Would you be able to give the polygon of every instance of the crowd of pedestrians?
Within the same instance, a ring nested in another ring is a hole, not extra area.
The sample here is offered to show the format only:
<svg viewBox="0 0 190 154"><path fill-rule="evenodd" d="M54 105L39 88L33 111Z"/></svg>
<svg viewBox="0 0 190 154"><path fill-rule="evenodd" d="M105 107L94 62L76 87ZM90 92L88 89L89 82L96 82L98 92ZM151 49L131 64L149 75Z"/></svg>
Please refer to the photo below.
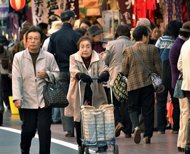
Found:
<svg viewBox="0 0 190 154"><path fill-rule="evenodd" d="M76 137L76 141L79 147L79 153L82 153L81 134L80 103L78 81L82 81L81 85L82 103L99 107L101 104L110 103L110 96L108 92L113 85L118 73L122 72L127 78L128 101L124 102L119 102L113 94L113 99L115 123L115 136L118 138L122 130L126 138L132 138L137 145L141 142L141 133L143 133L143 144L150 144L153 136L153 131L156 129L158 134L165 134L168 124L167 113L167 104L170 99L173 106L171 133L178 134L178 139L176 145L179 152L183 152L190 153L190 126L189 122L190 116L190 75L188 69L190 65L190 49L189 45L190 29L190 21L183 23L179 21L175 20L168 23L163 33L160 31L159 26L152 23L146 18L138 21L136 27L132 30L125 23L117 26L114 40L103 42L103 27L99 24L94 24L86 19L82 20L79 27L75 28L75 12L67 10L60 14L60 21L54 21L48 31L45 24L40 24L45 26L45 33L42 32L42 27L33 25L27 22L22 25L21 34L21 39L16 43L9 43L2 35L0 38L0 57L1 63L0 67L1 79L1 83L0 103L6 106L10 109L8 97L12 95L15 106L19 109L20 118L22 121L21 141L20 146L22 154L29 154L32 139L38 130L40 147L39 154L50 154L51 132L50 126L54 123L61 123L66 137ZM59 73L59 80L63 83L69 104L67 108L45 108L43 96L43 86L47 80L51 80L51 73ZM150 72L154 72L161 76L165 89L159 93L155 93L150 76ZM175 98L173 95L177 79L180 74L183 74L182 88L185 98ZM3 125L3 109L0 113L0 125ZM4 68L3 64L5 57L8 59L8 67ZM103 146L98 148L98 152L106 151L107 147ZM103 86L101 82L107 82L108 87ZM94 76L98 80L93 80Z"/></svg>

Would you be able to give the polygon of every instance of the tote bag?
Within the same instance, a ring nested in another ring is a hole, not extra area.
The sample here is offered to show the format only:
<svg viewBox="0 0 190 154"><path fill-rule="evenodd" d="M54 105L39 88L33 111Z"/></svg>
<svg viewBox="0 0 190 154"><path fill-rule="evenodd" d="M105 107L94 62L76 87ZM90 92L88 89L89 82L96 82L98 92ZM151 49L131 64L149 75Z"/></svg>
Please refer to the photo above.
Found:
<svg viewBox="0 0 190 154"><path fill-rule="evenodd" d="M118 74L114 82L112 89L114 95L116 99L120 102L126 102L128 98L127 85L127 81L126 83L127 78L121 73L118 73Z"/></svg>

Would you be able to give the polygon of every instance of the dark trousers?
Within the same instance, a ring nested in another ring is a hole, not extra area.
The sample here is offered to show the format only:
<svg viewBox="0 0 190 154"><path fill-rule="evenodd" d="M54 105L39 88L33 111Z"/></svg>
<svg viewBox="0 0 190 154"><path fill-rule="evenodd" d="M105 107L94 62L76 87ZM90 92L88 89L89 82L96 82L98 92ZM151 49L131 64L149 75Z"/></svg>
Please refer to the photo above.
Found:
<svg viewBox="0 0 190 154"><path fill-rule="evenodd" d="M36 130L38 131L39 141L39 154L50 154L51 133L50 126L51 128L51 113L52 109L50 108L45 108L41 109L21 109L22 111L22 126L21 137L21 141L20 145L22 154L29 154L30 149L31 145L32 138L35 136Z"/></svg>
<svg viewBox="0 0 190 154"><path fill-rule="evenodd" d="M3 100L8 108L10 107L9 100L9 96L12 96L12 83L11 78L8 77L8 74L1 74L2 82L2 91L3 95L1 96L3 96Z"/></svg>
<svg viewBox="0 0 190 154"><path fill-rule="evenodd" d="M113 94L114 113L115 122L116 126L119 122L123 124L124 128L121 130L126 134L131 134L132 130L132 125L128 111L128 109L127 102L122 103L117 101L115 97L114 96Z"/></svg>
<svg viewBox="0 0 190 154"><path fill-rule="evenodd" d="M171 86L167 84L163 84L165 85L165 89L162 93L158 94L157 95L157 125L158 131L165 131L167 123L167 116L166 118L167 114L166 105L168 101L167 102L168 96L168 92L170 93L171 97L171 101L173 105L173 112L172 116L174 125L173 126L173 130L178 131L179 129L179 120L180 112L179 105L179 101L178 99L173 97L173 93L174 91L171 87Z"/></svg>
<svg viewBox="0 0 190 154"><path fill-rule="evenodd" d="M131 134L132 130L132 123L129 115L127 102L123 103L122 102L120 108L121 118L121 123L123 124L124 128L121 130L126 134Z"/></svg>
<svg viewBox="0 0 190 154"><path fill-rule="evenodd" d="M147 137L152 137L153 133L154 125L154 89L152 85L135 90L131 91L128 92L128 107L130 118L132 122L133 128L138 127L139 127L139 115L142 111L142 113L144 120L144 126L145 128L144 133L144 137L149 136Z"/></svg>
<svg viewBox="0 0 190 154"><path fill-rule="evenodd" d="M65 131L69 132L74 133L74 124L73 117L68 117L64 115L64 110L65 110L64 108L60 108L61 116L62 125L64 130ZM67 94L70 82L70 76L69 72L60 72L59 80L64 84L64 89L66 96Z"/></svg>
<svg viewBox="0 0 190 154"><path fill-rule="evenodd" d="M174 124L173 126L173 130L178 131L179 129L179 118L180 114L179 103L178 99L174 98L173 95L174 90L172 89L171 82L172 77L171 76L171 70L169 60L166 60L162 62L162 69L163 67L162 74L162 82L165 87L165 89L162 93L158 94L157 95L157 119L158 131L165 131L167 123L167 114L166 105L168 101L168 92L169 92L171 96L171 100L173 104L173 116L172 114Z"/></svg>
<svg viewBox="0 0 190 154"><path fill-rule="evenodd" d="M78 146L81 146L82 145L81 136L81 122L75 122L76 135L76 139Z"/></svg>

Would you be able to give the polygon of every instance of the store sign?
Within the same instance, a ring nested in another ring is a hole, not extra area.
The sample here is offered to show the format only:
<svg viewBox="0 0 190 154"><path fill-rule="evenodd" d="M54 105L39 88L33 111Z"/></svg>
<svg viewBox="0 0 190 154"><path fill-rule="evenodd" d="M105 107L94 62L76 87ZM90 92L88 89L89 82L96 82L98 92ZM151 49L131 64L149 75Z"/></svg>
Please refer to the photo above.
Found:
<svg viewBox="0 0 190 154"><path fill-rule="evenodd" d="M41 0L32 0L32 8L33 24L36 25L42 22L49 23L51 23L51 21L58 20L60 15L62 11L68 9L72 10L77 14L75 15L79 15L79 9L78 0L51 0L47 1Z"/></svg>

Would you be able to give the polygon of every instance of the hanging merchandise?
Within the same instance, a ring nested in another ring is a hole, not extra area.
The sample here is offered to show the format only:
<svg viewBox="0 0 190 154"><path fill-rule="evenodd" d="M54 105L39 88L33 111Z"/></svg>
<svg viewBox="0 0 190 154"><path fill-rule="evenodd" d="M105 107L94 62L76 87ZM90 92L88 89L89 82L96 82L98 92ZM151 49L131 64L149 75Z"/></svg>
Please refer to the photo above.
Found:
<svg viewBox="0 0 190 154"><path fill-rule="evenodd" d="M164 2L166 2L168 17L168 23L173 20L175 19L181 21L182 21L182 0L167 0ZM174 9L175 7L175 11L174 13Z"/></svg>
<svg viewBox="0 0 190 154"><path fill-rule="evenodd" d="M135 27L136 26L136 22L137 22L139 18L146 18L147 16L146 1L144 0L134 0L133 7L133 26Z"/></svg>
<svg viewBox="0 0 190 154"><path fill-rule="evenodd" d="M26 3L26 1L24 0L10 0L10 3L11 7L17 11L18 11L24 8Z"/></svg>
<svg viewBox="0 0 190 154"><path fill-rule="evenodd" d="M154 15L156 8L157 10L156 5L157 1L155 0L134 0L133 9L134 16L133 19L133 26L136 26L136 22L141 18L148 18L150 21L155 22L154 20L156 19L154 19L155 13Z"/></svg>
<svg viewBox="0 0 190 154"><path fill-rule="evenodd" d="M133 7L132 0L127 0L129 1L123 0L118 0L119 10L122 15L124 20L127 25L131 28L133 27L133 21L132 17L133 13Z"/></svg>
<svg viewBox="0 0 190 154"><path fill-rule="evenodd" d="M103 28L104 35L104 39L105 41L112 40L114 39L114 35L117 27L120 23L121 24L120 14L118 10L105 10L107 11L102 11L102 17L104 25Z"/></svg>

